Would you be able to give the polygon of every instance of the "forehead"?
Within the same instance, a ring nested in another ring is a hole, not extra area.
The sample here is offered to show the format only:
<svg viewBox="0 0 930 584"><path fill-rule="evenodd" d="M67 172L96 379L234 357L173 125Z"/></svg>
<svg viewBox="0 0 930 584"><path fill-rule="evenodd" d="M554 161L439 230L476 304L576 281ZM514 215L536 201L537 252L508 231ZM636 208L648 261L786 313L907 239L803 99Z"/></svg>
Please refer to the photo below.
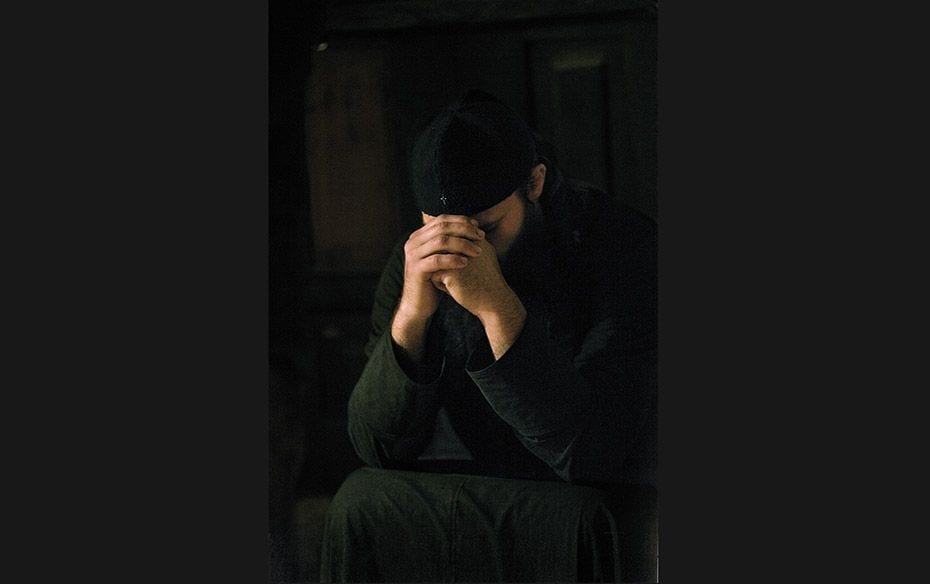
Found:
<svg viewBox="0 0 930 584"><path fill-rule="evenodd" d="M481 224L488 224L497 222L507 217L513 211L522 205L519 194L515 192L501 202L478 213L469 216L476 220ZM436 217L425 213L421 213L424 223Z"/></svg>

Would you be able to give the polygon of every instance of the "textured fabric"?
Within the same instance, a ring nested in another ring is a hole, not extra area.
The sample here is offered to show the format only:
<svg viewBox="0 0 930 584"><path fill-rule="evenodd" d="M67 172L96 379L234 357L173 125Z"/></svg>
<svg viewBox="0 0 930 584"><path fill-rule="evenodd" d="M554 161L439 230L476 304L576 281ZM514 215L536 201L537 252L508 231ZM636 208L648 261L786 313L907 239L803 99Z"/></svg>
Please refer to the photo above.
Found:
<svg viewBox="0 0 930 584"><path fill-rule="evenodd" d="M618 532L604 494L595 489L558 483L361 468L350 476L333 499L326 521L321 562L321 582L480 582L613 581L619 570L617 540L611 535Z"/></svg>
<svg viewBox="0 0 930 584"><path fill-rule="evenodd" d="M418 458L418 460L432 461L437 460L473 460L471 453L458 437L448 418L448 414L444 408L440 408L437 415L432 440Z"/></svg>

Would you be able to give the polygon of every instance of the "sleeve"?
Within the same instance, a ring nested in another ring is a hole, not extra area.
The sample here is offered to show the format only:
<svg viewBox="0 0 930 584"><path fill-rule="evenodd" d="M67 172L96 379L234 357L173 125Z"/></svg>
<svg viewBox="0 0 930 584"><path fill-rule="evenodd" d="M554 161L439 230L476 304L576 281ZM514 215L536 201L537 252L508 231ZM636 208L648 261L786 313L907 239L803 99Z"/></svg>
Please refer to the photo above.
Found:
<svg viewBox="0 0 930 584"><path fill-rule="evenodd" d="M467 365L468 372L498 416L511 426L520 442L565 481L586 483L653 482L654 477L642 477L643 459L655 459L656 347L655 242L647 242L621 260L621 273L628 275L618 287L607 284L594 297L601 297L593 312L593 319L576 354L570 355L557 340L550 337L545 321L536 314L529 314L519 337L499 360L495 361L486 346L472 354Z"/></svg>
<svg viewBox="0 0 930 584"><path fill-rule="evenodd" d="M367 363L349 398L348 409L348 432L355 451L366 464L379 468L396 467L398 462L412 459L424 448L431 435L439 405L438 384L442 376L443 362L435 367L429 380L413 380L399 363L390 331L390 324L399 299L403 283L403 241L393 251L376 289L368 344L366 346Z"/></svg>

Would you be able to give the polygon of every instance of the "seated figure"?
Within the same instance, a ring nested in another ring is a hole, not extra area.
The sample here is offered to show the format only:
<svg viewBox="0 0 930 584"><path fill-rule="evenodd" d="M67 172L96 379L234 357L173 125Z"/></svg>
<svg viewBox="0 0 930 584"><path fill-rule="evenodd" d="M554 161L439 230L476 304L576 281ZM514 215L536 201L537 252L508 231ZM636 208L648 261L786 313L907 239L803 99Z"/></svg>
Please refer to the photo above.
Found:
<svg viewBox="0 0 930 584"><path fill-rule="evenodd" d="M540 141L514 111L490 95L473 89L443 110L418 138L410 158L413 192L424 223L397 243L379 280L372 314L367 363L349 399L348 428L355 450L367 466L350 475L334 498L325 522L321 581L655 581L656 511L656 227L651 219L595 187L562 175Z"/></svg>

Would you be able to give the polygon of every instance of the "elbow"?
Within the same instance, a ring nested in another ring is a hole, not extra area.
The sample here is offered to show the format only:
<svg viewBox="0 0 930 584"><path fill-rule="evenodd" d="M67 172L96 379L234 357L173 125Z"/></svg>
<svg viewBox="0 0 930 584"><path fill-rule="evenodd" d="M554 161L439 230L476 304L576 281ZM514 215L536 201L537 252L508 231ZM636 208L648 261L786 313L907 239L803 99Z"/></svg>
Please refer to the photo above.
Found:
<svg viewBox="0 0 930 584"><path fill-rule="evenodd" d="M367 465L374 468L385 469L398 468L406 461L413 460L422 449L419 441L385 437L374 431L370 425L363 420L350 415L348 425L349 439L359 459Z"/></svg>
<svg viewBox="0 0 930 584"><path fill-rule="evenodd" d="M574 435L568 443L556 450L557 456L551 449L547 461L551 469L561 480L573 484L611 484L623 481L625 465L630 453L630 437L628 432L604 432L602 428L591 427Z"/></svg>
<svg viewBox="0 0 930 584"><path fill-rule="evenodd" d="M348 405L347 428L348 437L356 454L362 462L368 466L376 468L385 468L384 450L375 435L370 426L359 412L353 399L354 391Z"/></svg>

